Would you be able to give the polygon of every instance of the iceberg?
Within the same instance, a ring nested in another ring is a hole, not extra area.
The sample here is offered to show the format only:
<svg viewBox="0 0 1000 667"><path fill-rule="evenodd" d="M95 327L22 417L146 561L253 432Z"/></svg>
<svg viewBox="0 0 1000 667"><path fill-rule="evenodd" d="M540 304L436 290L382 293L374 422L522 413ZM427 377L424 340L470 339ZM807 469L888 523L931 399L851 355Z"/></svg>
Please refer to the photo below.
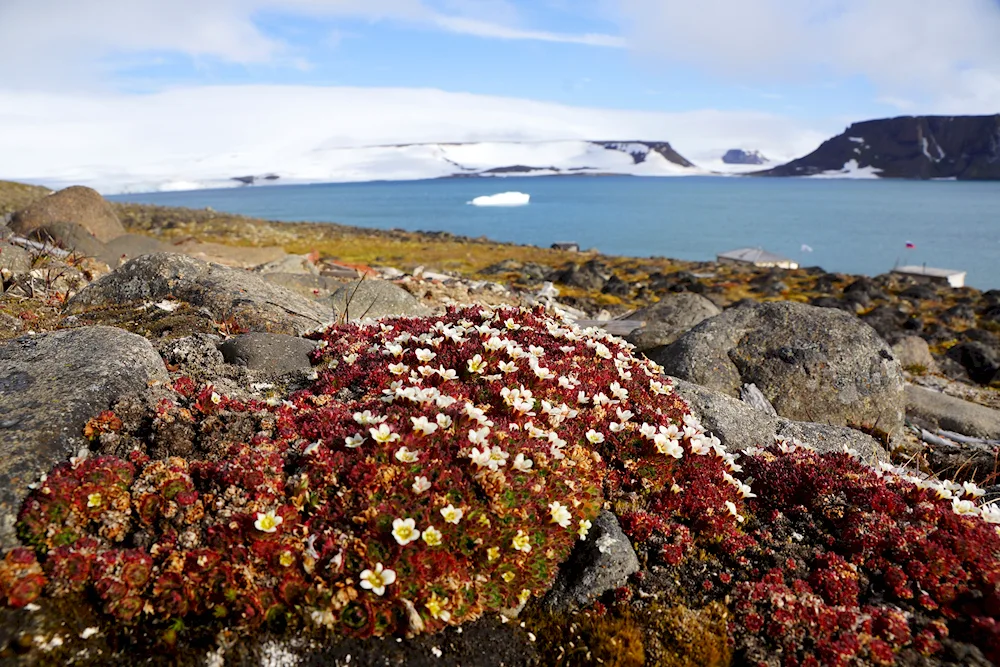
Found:
<svg viewBox="0 0 1000 667"><path fill-rule="evenodd" d="M521 206L529 204L531 195L519 192L505 192L492 195L479 196L468 202L469 205L478 206Z"/></svg>

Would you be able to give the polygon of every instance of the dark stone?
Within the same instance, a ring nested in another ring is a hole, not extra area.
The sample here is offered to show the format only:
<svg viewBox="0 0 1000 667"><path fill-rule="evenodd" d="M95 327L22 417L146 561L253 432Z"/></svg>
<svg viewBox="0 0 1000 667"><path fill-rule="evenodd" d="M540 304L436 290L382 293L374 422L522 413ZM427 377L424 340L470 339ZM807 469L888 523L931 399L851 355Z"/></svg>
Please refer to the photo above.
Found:
<svg viewBox="0 0 1000 667"><path fill-rule="evenodd" d="M944 311L940 316L941 319L949 324L961 323L968 324L974 324L976 319L976 312L972 306L965 304L958 304Z"/></svg>
<svg viewBox="0 0 1000 667"><path fill-rule="evenodd" d="M947 356L957 362L963 367L974 382L985 385L989 384L995 380L1000 370L1000 353L997 349L979 341L961 342L948 350Z"/></svg>
<svg viewBox="0 0 1000 667"><path fill-rule="evenodd" d="M561 566L559 574L552 588L543 600L543 604L550 608L559 610L588 606L605 592L624 585L630 576L641 569L638 558L629 540L623 532L616 517L608 511L602 511L594 521L586 540L578 541L568 560Z"/></svg>
<svg viewBox="0 0 1000 667"><path fill-rule="evenodd" d="M608 269L595 260L591 260L581 265L571 264L563 269L555 272L549 276L549 280L569 286L590 290L598 290L602 289L609 275Z"/></svg>
<svg viewBox="0 0 1000 667"><path fill-rule="evenodd" d="M65 330L14 339L0 346L0 549L13 546L16 514L29 484L86 445L82 432L85 423L122 397L141 398L151 395L149 383L167 383L169 379L161 358L146 339L116 328L99 326Z"/></svg>
<svg viewBox="0 0 1000 667"><path fill-rule="evenodd" d="M926 285L920 284L909 286L899 293L899 297L912 301L920 301L933 300L937 298L937 292L932 288Z"/></svg>
<svg viewBox="0 0 1000 667"><path fill-rule="evenodd" d="M628 296L631 292L631 285L617 276L612 275L602 289L602 293L621 297Z"/></svg>
<svg viewBox="0 0 1000 667"><path fill-rule="evenodd" d="M315 348L315 342L298 337L279 334L251 333L234 337L219 344L218 348L227 363L243 366L251 370L261 370L279 375L300 370L311 369L310 354Z"/></svg>
<svg viewBox="0 0 1000 667"><path fill-rule="evenodd" d="M730 149L723 155L722 160L724 164L751 165L762 165L766 164L770 161L757 150L750 151L739 149Z"/></svg>

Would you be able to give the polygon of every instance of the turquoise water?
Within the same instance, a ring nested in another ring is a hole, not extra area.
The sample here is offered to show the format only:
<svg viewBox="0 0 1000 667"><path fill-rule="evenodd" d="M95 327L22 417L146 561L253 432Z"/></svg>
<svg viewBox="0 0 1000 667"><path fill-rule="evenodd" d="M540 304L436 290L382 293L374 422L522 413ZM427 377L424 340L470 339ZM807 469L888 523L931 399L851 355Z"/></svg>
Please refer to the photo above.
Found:
<svg viewBox="0 0 1000 667"><path fill-rule="evenodd" d="M291 221L328 221L374 228L437 231L545 246L557 241L573 241L608 254L669 257L690 260L710 260L719 252L745 246L761 247L797 260L804 266L820 266L829 271L875 275L888 271L898 262L968 271L967 284L983 289L1000 288L1000 183L731 178L540 177L493 179L449 179L402 182L274 186L180 192L120 195L111 199L172 206L205 207L262 218ZM473 197L517 190L531 195L531 205L511 208L483 208L466 205ZM906 242L914 242L916 249L905 249Z"/></svg>

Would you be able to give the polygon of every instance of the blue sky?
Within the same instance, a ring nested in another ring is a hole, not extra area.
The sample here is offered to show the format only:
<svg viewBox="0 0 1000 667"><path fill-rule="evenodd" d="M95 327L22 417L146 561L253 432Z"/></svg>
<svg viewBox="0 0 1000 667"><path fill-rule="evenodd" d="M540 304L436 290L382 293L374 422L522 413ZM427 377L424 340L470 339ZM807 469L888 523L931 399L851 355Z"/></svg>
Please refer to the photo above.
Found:
<svg viewBox="0 0 1000 667"><path fill-rule="evenodd" d="M1000 2L993 0L704 0L697 3L667 0L135 0L6 0L0 7L0 43L6 44L7 82L12 86L83 85L140 93L176 86L231 84L280 84L425 88L540 100L570 105L674 112L694 109L757 110L804 118L863 118L907 112L984 112L1000 110L1000 87L996 74L1000 59ZM982 75L990 75L984 99Z"/></svg>
<svg viewBox="0 0 1000 667"><path fill-rule="evenodd" d="M697 164L711 164L729 147L753 148L781 161L801 156L854 121L904 114L992 114L1000 111L1000 0L513 0L0 0L0 176L59 174L69 180L96 173L114 183L141 173L184 181L188 165L226 158L226 169L268 168L281 158L308 172L318 150L413 142L612 139L669 141Z"/></svg>

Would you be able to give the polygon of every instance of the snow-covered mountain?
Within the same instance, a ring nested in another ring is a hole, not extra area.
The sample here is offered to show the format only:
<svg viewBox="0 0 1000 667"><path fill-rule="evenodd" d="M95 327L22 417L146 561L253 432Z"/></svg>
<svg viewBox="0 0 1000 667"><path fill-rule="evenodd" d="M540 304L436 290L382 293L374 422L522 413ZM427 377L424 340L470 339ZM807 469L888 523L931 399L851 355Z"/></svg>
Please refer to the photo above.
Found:
<svg viewBox="0 0 1000 667"><path fill-rule="evenodd" d="M319 148L294 156L286 156L267 166L266 173L232 173L216 160L207 159L189 165L175 178L146 179L140 178L104 186L105 193L111 188L118 192L158 191L274 184L428 179L450 177L489 177L567 175L609 175L673 176L707 174L680 155L666 142L626 141L565 141L442 143L401 144L351 148Z"/></svg>

